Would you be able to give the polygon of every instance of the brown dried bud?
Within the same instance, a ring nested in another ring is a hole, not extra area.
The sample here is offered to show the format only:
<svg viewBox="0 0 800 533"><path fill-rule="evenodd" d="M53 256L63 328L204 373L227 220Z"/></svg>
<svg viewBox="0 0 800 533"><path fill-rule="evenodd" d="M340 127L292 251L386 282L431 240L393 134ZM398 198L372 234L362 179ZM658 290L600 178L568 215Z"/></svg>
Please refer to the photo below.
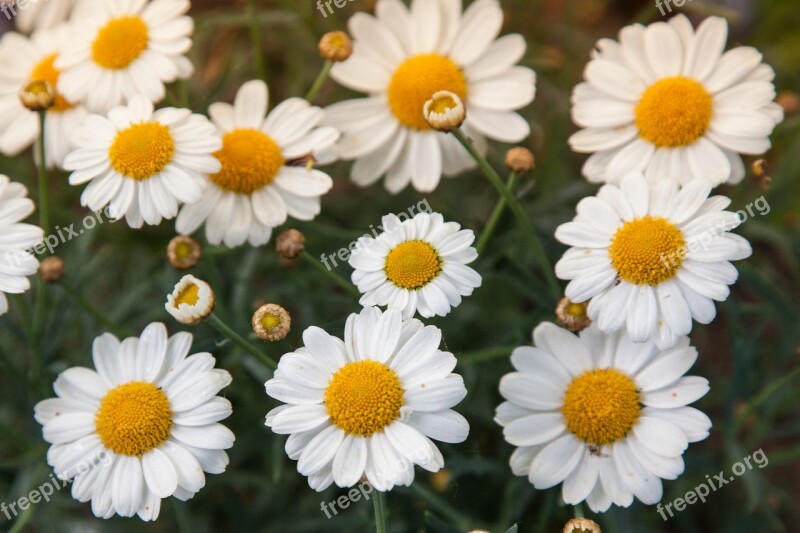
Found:
<svg viewBox="0 0 800 533"><path fill-rule="evenodd" d="M47 81L41 80L33 80L22 88L19 93L19 97L24 107L32 111L38 112L47 110L55 104L57 94L53 85Z"/></svg>
<svg viewBox="0 0 800 533"><path fill-rule="evenodd" d="M297 258L301 253L305 251L305 237L301 232L295 229L288 229L281 233L276 240L276 247L277 251L282 258L291 260Z"/></svg>
<svg viewBox="0 0 800 533"><path fill-rule="evenodd" d="M169 242L167 249L167 257L170 265L179 270L187 270L196 266L202 255L202 245L192 237L183 235L178 235Z"/></svg>
<svg viewBox="0 0 800 533"><path fill-rule="evenodd" d="M271 342L283 340L289 334L291 327L291 315L282 307L275 304L266 304L258 309L254 314L252 318L252 326L255 333L260 339Z"/></svg>
<svg viewBox="0 0 800 533"><path fill-rule="evenodd" d="M783 109L786 116L792 116L796 114L800 111L800 95L791 91L783 91L777 95L776 101Z"/></svg>
<svg viewBox="0 0 800 533"><path fill-rule="evenodd" d="M576 518L571 520L564 526L563 533L602 533L601 529L597 523L587 518Z"/></svg>
<svg viewBox="0 0 800 533"><path fill-rule="evenodd" d="M535 168L535 158L532 152L526 148L522 147L517 147L509 150L506 155L505 163L508 168L515 172L520 174L529 172Z"/></svg>
<svg viewBox="0 0 800 533"><path fill-rule="evenodd" d="M64 260L57 256L51 256L44 259L40 264L38 272L42 280L46 283L56 283L62 279L65 269L65 264Z"/></svg>
<svg viewBox="0 0 800 533"><path fill-rule="evenodd" d="M768 162L762 158L753 163L752 168L756 182L759 188L766 191L770 188L773 179L767 174L768 170Z"/></svg>
<svg viewBox="0 0 800 533"><path fill-rule="evenodd" d="M556 314L559 324L563 327L573 332L579 332L589 327L592 322L587 313L588 302L580 303L575 303L566 298L562 298L558 304L556 310Z"/></svg>
<svg viewBox="0 0 800 533"><path fill-rule="evenodd" d="M319 49L321 56L327 60L335 62L342 62L348 59L353 54L353 44L351 39L345 32L339 31L335 31L324 34L319 43Z"/></svg>

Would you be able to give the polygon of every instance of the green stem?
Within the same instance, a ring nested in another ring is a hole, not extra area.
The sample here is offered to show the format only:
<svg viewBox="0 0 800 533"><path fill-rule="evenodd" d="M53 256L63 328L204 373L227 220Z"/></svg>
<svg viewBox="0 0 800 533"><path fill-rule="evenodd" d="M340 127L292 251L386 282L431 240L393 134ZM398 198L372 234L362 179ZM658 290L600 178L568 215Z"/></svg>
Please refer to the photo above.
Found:
<svg viewBox="0 0 800 533"><path fill-rule="evenodd" d="M273 370L277 369L277 363L272 359L262 352L256 347L226 324L213 312L209 317L210 323L222 334L242 349L256 358L269 368Z"/></svg>
<svg viewBox="0 0 800 533"><path fill-rule="evenodd" d="M386 533L385 501L385 497L383 492L375 490L372 497L374 510L376 533Z"/></svg>
<svg viewBox="0 0 800 533"><path fill-rule="evenodd" d="M507 357L510 355L517 346L503 346L501 347L487 348L487 349L470 352L459 355L457 358L460 362L482 362Z"/></svg>
<svg viewBox="0 0 800 533"><path fill-rule="evenodd" d="M319 261L306 251L303 251L301 255L304 260L312 265L327 276L333 282L351 294L360 298L361 294L359 290L351 283L327 268Z"/></svg>
<svg viewBox="0 0 800 533"><path fill-rule="evenodd" d="M496 206L491 216L479 238L478 242L476 246L479 255L482 255L490 241L492 236L504 213L507 206L507 202L503 196L498 201ZM516 182L519 176L516 172L512 172L507 181L507 185L508 190L513 192Z"/></svg>
<svg viewBox="0 0 800 533"><path fill-rule="evenodd" d="M334 64L335 63L327 59L323 67L305 98L309 103L313 103L326 81Z"/></svg>
<svg viewBox="0 0 800 533"><path fill-rule="evenodd" d="M46 111L40 111L39 116L40 133L39 140L39 157L40 161L38 171L38 184L39 192L38 194L39 206L40 225L46 236L49 232L50 228L48 187L46 157L45 135L46 115Z"/></svg>
<svg viewBox="0 0 800 533"><path fill-rule="evenodd" d="M110 330L115 335L119 337L130 337L136 333L114 322L108 318L107 314L99 310L86 300L80 293L69 286L59 282L57 285L68 297L71 301Z"/></svg>
<svg viewBox="0 0 800 533"><path fill-rule="evenodd" d="M258 79L266 80L266 66L264 58L261 34L260 22L256 0L248 0L249 17L249 21L254 61L255 70Z"/></svg>
<svg viewBox="0 0 800 533"><path fill-rule="evenodd" d="M409 490L422 500L434 511L453 523L458 528L464 530L470 530L474 528L481 529L489 529L488 526L475 519L464 514L449 503L430 490L419 483L412 483Z"/></svg>
<svg viewBox="0 0 800 533"><path fill-rule="evenodd" d="M742 413L736 419L733 426L733 434L736 435L751 414L782 388L800 375L800 367L797 367L790 373L768 385L761 393L748 403Z"/></svg>
<svg viewBox="0 0 800 533"><path fill-rule="evenodd" d="M518 200L505 185L502 180L483 155L481 155L467 136L459 128L451 132L476 161L481 169L496 189L506 201L509 207L526 234L543 274L547 281L556 300L562 296L562 290L547 256L546 252L535 230L531 224Z"/></svg>
<svg viewBox="0 0 800 533"><path fill-rule="evenodd" d="M577 518L583 518L585 517L584 510L582 504L578 504L574 506L574 517Z"/></svg>

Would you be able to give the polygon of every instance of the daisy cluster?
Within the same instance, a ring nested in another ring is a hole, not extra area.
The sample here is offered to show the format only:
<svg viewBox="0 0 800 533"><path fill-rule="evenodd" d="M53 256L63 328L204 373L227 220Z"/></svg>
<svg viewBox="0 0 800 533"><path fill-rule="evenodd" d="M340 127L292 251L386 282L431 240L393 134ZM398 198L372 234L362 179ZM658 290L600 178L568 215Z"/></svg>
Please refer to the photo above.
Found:
<svg viewBox="0 0 800 533"><path fill-rule="evenodd" d="M528 150L509 151L511 178L505 187L485 158L491 142L521 143L532 131L521 111L536 97L536 73L520 63L528 46L521 34L500 35L505 18L500 0L411 0L377 0L374 14L356 13L347 30L326 35L319 46L333 81L363 96L315 107L314 92L276 102L262 79L244 82L231 97L201 110L165 103L169 86L180 86L195 74L189 53L194 29L189 0L53 0L32 5L0 41L0 152L13 157L34 146L39 169L64 171L71 186L82 187L80 205L125 221L133 230L174 220L176 236L167 251L172 266L186 271L196 267L203 247L191 234L218 248L263 247L288 220L313 222L335 180L319 167L348 160L351 182L363 188L382 182L388 194L435 191L444 178L479 168L503 194L496 216L507 206L530 227L512 189L515 179L533 168ZM509 358L514 370L501 379L495 420L513 448L509 469L542 490L560 485L563 502L600 512L638 500L652 506L662 500L662 482L682 475L687 445L708 438L712 420L691 405L710 391L707 379L686 375L700 355L689 339L694 323L709 324L739 276L734 263L753 254L749 242L732 231L743 222L714 187L740 183L745 173L742 156L765 153L784 112L775 102L774 72L753 47L726 49L727 21L711 16L695 27L681 14L665 22L624 27L616 39L600 39L572 96L572 117L579 130L568 141L574 152L588 154L582 175L600 190L578 202L574 219L557 227L554 238L569 248L546 274L567 282L556 325L547 321L533 328L533 345L516 348ZM440 328L422 321L449 315L482 286L483 276L473 267L483 246L473 231L435 211L405 218L383 216L380 235L360 240L349 258L351 282L326 272L359 299L337 335L309 325L296 345L275 362L213 312L217 302L212 284L187 273L166 298L165 311L183 325L207 323L272 369L265 393L279 403L266 414L265 425L285 439L285 452L315 491L367 482L378 493L413 484L417 468L436 473L446 465L439 443L458 444L469 439L470 423L455 408L469 394ZM64 369L53 385L56 396L37 403L34 414L50 447L46 458L58 477L73 480L71 495L103 519L116 515L156 520L163 498L190 499L204 487L207 474L223 474L236 437L222 422L233 413L233 404L219 394L233 379L209 352L192 353L193 336L155 322L137 336L99 335L91 348L93 367ZM25 187L0 174L0 315L8 310L7 294L25 293L39 264L27 251L44 237L46 218L37 226L22 222L35 211ZM264 304L252 317L253 334L267 342L280 342L288 336L293 318L280 305ZM287 264L308 257L304 235L290 229L275 241Z"/></svg>

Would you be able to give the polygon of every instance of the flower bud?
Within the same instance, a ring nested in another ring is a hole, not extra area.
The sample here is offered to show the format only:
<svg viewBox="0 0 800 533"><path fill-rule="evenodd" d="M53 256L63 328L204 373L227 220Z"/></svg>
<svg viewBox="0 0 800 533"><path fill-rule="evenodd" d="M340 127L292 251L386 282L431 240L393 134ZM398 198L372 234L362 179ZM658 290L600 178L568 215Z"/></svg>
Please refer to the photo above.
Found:
<svg viewBox="0 0 800 533"><path fill-rule="evenodd" d="M32 111L45 111L54 105L57 95L54 86L49 82L42 80L33 80L22 88L19 93L19 97L24 107Z"/></svg>
<svg viewBox="0 0 800 533"><path fill-rule="evenodd" d="M327 60L335 62L342 62L348 59L353 54L353 44L351 39L345 32L339 31L335 31L324 34L319 43L319 49L321 56Z"/></svg>
<svg viewBox="0 0 800 533"><path fill-rule="evenodd" d="M51 256L44 259L39 266L38 272L41 278L44 282L49 284L56 283L62 279L65 269L65 264L62 258L55 256Z"/></svg>
<svg viewBox="0 0 800 533"><path fill-rule="evenodd" d="M513 171L519 174L530 172L535 166L535 159L533 153L525 147L517 147L509 150L506 155L505 162L506 166Z"/></svg>
<svg viewBox="0 0 800 533"><path fill-rule="evenodd" d="M449 132L460 127L464 122L466 118L466 110L463 102L459 96L454 93L447 91L438 91L424 106L423 113L426 121L433 129L443 132Z"/></svg>
<svg viewBox="0 0 800 533"><path fill-rule="evenodd" d="M262 340L271 342L283 340L289 334L291 327L291 315L282 307L275 304L267 304L260 307L254 314L252 318L252 325L254 333Z"/></svg>
<svg viewBox="0 0 800 533"><path fill-rule="evenodd" d="M299 231L292 228L281 233L276 240L276 247L277 251L282 258L290 260L296 259L301 253L305 251L305 236Z"/></svg>
<svg viewBox="0 0 800 533"><path fill-rule="evenodd" d="M167 249L167 255L170 265L179 270L187 270L196 266L202 255L202 245L192 237L183 235L178 235L169 242Z"/></svg>

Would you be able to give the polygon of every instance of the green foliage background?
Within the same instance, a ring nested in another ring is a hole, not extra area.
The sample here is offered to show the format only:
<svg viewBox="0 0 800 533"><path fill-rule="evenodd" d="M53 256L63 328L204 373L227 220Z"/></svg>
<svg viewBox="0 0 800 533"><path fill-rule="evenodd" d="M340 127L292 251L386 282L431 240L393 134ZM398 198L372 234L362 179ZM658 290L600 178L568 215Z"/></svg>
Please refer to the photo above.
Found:
<svg viewBox="0 0 800 533"><path fill-rule="evenodd" d="M692 373L710 379L712 391L695 405L710 415L715 425L709 439L690 446L685 456L686 474L665 484L664 503L677 497L761 447L770 459L767 468L755 469L665 523L653 508L638 504L593 517L606 532L797 531L800 470L800 382L797 378L800 355L800 117L794 114L776 129L769 158L773 185L763 192L750 175L741 186L720 188L739 210L764 194L771 207L769 214L752 218L738 230L754 244L755 256L738 264L740 279L712 326L696 326L691 338L702 354ZM532 327L553 317L554 303L519 230L507 214L487 252L474 265L483 276L484 286L446 318L429 321L443 329L446 347L457 355L470 395L457 409L471 421L471 436L463 445L442 445L448 474L434 478L418 470L414 488L394 490L388 497L390 531L454 532L480 528L501 532L518 522L520 531L559 531L573 511L559 503L559 488L541 492L511 474L507 461L512 450L493 421L499 378L511 369L507 356L512 346L529 343ZM0 318L0 501L12 502L47 480L46 445L31 412L35 402L52 395L51 384L59 372L73 365L91 366L91 341L107 329L136 335L151 321L164 321L172 333L182 328L163 311L164 298L181 275L166 264L165 246L174 233L172 222L157 227L134 231L122 223L101 225L56 250L67 262L67 274L60 286L48 287L46 309L38 332L28 328L36 291L12 299L10 313ZM211 351L235 379L225 393L234 405L234 415L225 422L237 435L226 474L207 477L207 486L191 502L164 500L159 521L147 525L136 519L98 520L63 489L51 502L35 505L16 526L0 515L1 530L122 532L131 531L371 531L372 505L361 501L328 521L319 506L346 492L333 488L317 495L283 453L284 439L263 426L264 414L276 404L262 388L271 373L253 358L225 341L207 324L194 328L194 351ZM589 0L501 0L508 13L504 32L524 33L530 45L524 63L536 69L539 78L536 102L524 111L535 132L527 145L537 154L537 171L525 179L519 194L554 263L565 249L551 237L556 226L574 217L574 204L597 189L579 176L584 157L570 152L565 141L574 128L569 119L569 98L597 37L614 36L625 23L655 21L661 16L652 2ZM249 332L250 315L259 301L282 303L293 315L293 330L287 341L262 347L274 358L301 345L301 331L314 324L341 336L347 315L360 309L356 299L335 286L308 263L284 266L271 245L261 249L209 249L194 273L212 283L219 301L218 313L244 335ZM204 112L212 101L230 100L241 83L256 76L247 5L209 0L192 6L197 25L192 56L199 72L185 88L171 87L169 103ZM324 19L309 0L256 1L272 102L306 93L321 65L315 46L325 30L343 29L351 12L370 9L375 1L357 0ZM800 39L797 0L741 1L737 10L693 1L680 9L696 19L712 13L726 15L733 26L729 43L757 46L776 70L778 91L800 88ZM323 201L323 214L314 223L290 224L306 233L311 254L334 253L379 223L382 214L403 212L424 198L410 189L393 198L379 185L361 191L347 180L348 164L329 167L337 186ZM476 172L446 181L426 198L434 210L480 233L497 199L494 189ZM80 189L68 186L64 175L52 174L50 190L54 224L78 226L87 212L79 206ZM11 160L0 158L0 171L27 185L36 198L35 171L28 155ZM316 102L325 105L352 95L330 82ZM490 157L499 169L507 147L494 144ZM335 270L349 278L348 265Z"/></svg>

